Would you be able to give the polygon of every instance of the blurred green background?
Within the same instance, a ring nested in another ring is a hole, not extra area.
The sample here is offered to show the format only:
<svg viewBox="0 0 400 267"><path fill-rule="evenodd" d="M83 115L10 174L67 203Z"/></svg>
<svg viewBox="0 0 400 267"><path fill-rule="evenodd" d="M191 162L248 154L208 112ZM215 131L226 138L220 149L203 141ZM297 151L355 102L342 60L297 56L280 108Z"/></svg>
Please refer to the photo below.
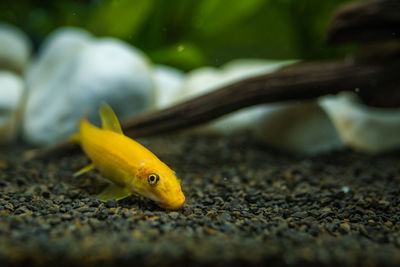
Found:
<svg viewBox="0 0 400 267"><path fill-rule="evenodd" d="M51 31L61 26L75 26L84 28L99 36L114 36L140 48L147 53L153 62L170 65L187 71L205 65L218 66L230 60L238 58L254 58L283 59L296 58L308 60L316 60L342 57L353 51L354 47L329 47L324 43L328 24L334 11L338 6L352 0L101 0L61 1L48 0L36 1L0 1L0 20L16 25L29 35L37 48Z"/></svg>

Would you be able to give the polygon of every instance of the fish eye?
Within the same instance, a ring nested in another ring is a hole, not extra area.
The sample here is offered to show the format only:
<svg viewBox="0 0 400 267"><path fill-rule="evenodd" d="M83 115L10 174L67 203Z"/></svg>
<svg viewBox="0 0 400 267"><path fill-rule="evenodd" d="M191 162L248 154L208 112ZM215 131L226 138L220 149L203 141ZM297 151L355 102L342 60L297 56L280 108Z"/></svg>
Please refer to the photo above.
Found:
<svg viewBox="0 0 400 267"><path fill-rule="evenodd" d="M158 174L153 173L148 176L148 181L150 185L155 185L159 182L160 178Z"/></svg>

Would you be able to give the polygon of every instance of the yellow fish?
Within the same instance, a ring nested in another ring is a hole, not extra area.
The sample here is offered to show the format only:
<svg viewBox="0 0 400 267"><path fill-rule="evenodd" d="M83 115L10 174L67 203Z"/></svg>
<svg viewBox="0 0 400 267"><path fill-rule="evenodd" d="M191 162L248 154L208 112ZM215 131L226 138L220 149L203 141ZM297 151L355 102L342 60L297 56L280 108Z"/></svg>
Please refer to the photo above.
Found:
<svg viewBox="0 0 400 267"><path fill-rule="evenodd" d="M176 176L174 171L161 161L150 151L140 144L124 135L122 131L116 115L108 104L102 102L99 112L102 123L102 129L90 124L85 118L80 123L79 128L79 133L70 138L74 141L79 142L86 155L91 159L92 163L74 174L74 176L78 176L86 172L96 168L112 182L98 197L104 201L112 199L120 200L134 193L147 197L158 203L158 205L166 209L175 210L182 206L185 200L185 197L181 189L180 181Z"/></svg>

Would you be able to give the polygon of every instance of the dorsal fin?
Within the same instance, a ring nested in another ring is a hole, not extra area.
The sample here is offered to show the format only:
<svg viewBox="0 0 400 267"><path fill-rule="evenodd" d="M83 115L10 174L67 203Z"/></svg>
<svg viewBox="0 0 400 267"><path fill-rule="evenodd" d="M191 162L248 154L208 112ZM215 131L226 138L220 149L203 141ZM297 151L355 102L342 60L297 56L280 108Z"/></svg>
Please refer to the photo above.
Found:
<svg viewBox="0 0 400 267"><path fill-rule="evenodd" d="M102 128L105 129L121 134L123 134L122 130L117 117L112 109L107 103L103 102L102 101L99 111L102 123Z"/></svg>

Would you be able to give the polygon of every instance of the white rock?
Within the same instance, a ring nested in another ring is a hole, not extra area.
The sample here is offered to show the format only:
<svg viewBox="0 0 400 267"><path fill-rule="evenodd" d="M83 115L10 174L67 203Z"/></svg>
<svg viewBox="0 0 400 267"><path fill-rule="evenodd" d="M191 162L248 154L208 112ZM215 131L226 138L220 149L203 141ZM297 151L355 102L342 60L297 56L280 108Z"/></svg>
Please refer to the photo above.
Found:
<svg viewBox="0 0 400 267"><path fill-rule="evenodd" d="M340 136L345 144L356 150L369 153L378 153L394 149L400 147L400 108L387 109L370 107L362 104L354 93L342 93L337 96L331 96L325 97L320 100L320 104L326 111L333 122Z"/></svg>
<svg viewBox="0 0 400 267"><path fill-rule="evenodd" d="M153 72L154 77L156 93L156 108L159 109L167 108L177 101L177 98L179 98L181 90L181 87L185 77L185 74L181 71L171 67L160 65L156 65L154 68L154 74Z"/></svg>
<svg viewBox="0 0 400 267"><path fill-rule="evenodd" d="M43 47L39 57L29 70L27 76L27 84L29 92L25 113L23 132L25 138L28 142L39 145L51 145L65 140L72 134L77 131L77 123L86 113L90 121L99 122L97 111L101 101L105 101L113 107L120 119L124 119L146 111L153 107L153 83L148 60L142 52L118 40L110 38L94 38L88 33L81 30L68 28L59 30L51 35Z"/></svg>
<svg viewBox="0 0 400 267"><path fill-rule="evenodd" d="M16 137L19 126L20 119L23 99L24 89L24 83L22 79L18 76L10 72L1 71L0 74L0 143L6 143L12 141Z"/></svg>
<svg viewBox="0 0 400 267"><path fill-rule="evenodd" d="M259 114L259 119L255 121L253 130L256 138L269 146L293 152L307 154L315 154L326 151L343 147L343 144L328 116L316 101L307 101L298 103L289 103L266 105L263 113Z"/></svg>
<svg viewBox="0 0 400 267"><path fill-rule="evenodd" d="M0 67L4 69L17 72L22 73L26 66L29 60L31 52L31 43L26 34L14 26L4 23L0 23Z"/></svg>
<svg viewBox="0 0 400 267"><path fill-rule="evenodd" d="M94 37L86 31L75 28L63 28L52 33L44 42L40 48L38 55L30 65L26 75L26 80L29 85L29 90L31 94L33 90L41 90L43 94L47 94L46 90L52 90L53 88L47 86L50 83L56 79L62 79L62 77L69 70L76 60L77 56L88 46L95 41ZM45 85L47 89L42 89Z"/></svg>

